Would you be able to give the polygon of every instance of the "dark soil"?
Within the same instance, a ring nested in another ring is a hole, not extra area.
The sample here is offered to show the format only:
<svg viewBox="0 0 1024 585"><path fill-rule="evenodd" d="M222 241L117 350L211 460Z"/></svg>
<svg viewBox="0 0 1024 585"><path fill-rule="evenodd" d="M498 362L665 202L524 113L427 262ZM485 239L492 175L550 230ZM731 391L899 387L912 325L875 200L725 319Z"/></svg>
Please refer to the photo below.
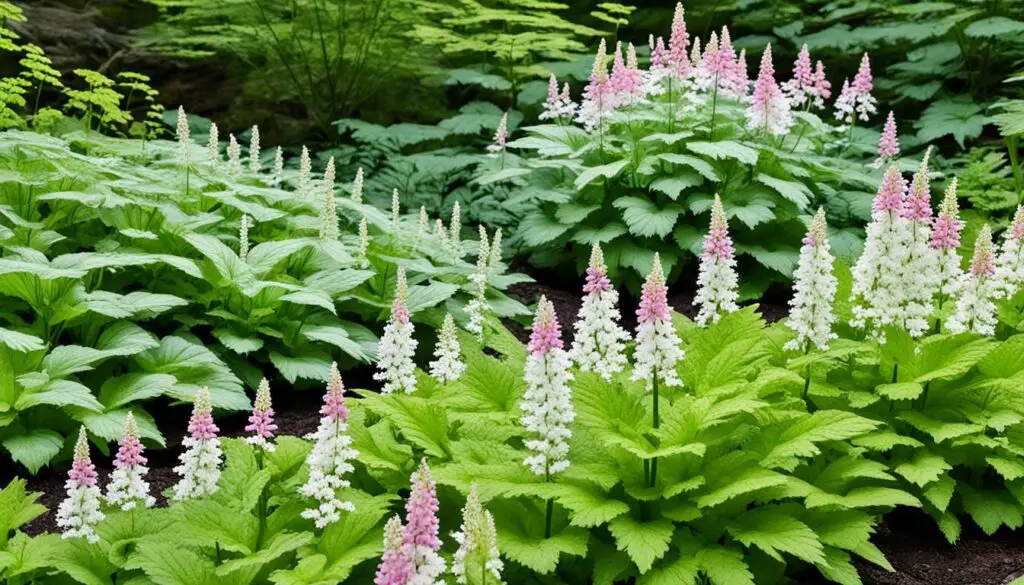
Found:
<svg viewBox="0 0 1024 585"><path fill-rule="evenodd" d="M865 585L1005 585L1024 574L1024 532L1002 529L993 536L987 536L966 518L962 519L964 525L960 541L955 545L948 544L931 518L919 510L900 509L887 516L879 527L873 541L884 553L896 571L892 573L861 560L855 562ZM805 585L824 585L828 582L818 577L805 581Z"/></svg>

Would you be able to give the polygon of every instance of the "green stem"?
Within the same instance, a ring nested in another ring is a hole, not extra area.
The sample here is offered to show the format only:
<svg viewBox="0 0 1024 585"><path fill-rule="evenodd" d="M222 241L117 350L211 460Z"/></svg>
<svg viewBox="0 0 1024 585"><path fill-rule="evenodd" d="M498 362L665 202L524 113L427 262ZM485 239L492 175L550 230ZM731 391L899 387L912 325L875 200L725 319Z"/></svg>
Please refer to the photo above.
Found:
<svg viewBox="0 0 1024 585"><path fill-rule="evenodd" d="M652 421L654 429L658 429L660 425L659 408L659 390L658 377L655 375L653 383L653 410ZM650 486L652 487L656 486L657 478L658 460L657 456L651 460L650 471Z"/></svg>
<svg viewBox="0 0 1024 585"><path fill-rule="evenodd" d="M258 518L259 522L256 546L256 550L261 550L265 535L267 523L267 500L266 487L265 485L260 494L258 505ZM264 454L262 448L257 448L257 463L259 471L263 469L263 458Z"/></svg>
<svg viewBox="0 0 1024 585"><path fill-rule="evenodd" d="M552 532L553 504L553 499L548 499L546 505L545 532L545 539L550 539ZM545 470L545 482L551 482L549 465Z"/></svg>
<svg viewBox="0 0 1024 585"><path fill-rule="evenodd" d="M715 126L716 118L717 101L718 85L718 77L716 73L715 79L713 95L711 116L710 125L710 131L709 136L713 138Z"/></svg>

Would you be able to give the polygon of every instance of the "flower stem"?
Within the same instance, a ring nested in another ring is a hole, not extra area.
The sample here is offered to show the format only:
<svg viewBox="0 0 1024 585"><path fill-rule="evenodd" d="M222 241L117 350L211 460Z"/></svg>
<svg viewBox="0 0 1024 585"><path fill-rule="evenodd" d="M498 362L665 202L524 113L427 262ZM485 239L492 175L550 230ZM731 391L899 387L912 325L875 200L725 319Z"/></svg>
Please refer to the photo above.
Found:
<svg viewBox="0 0 1024 585"><path fill-rule="evenodd" d="M658 377L654 375L653 388L653 428L658 429L660 425L659 410L659 390ZM656 485L657 477L658 459L656 457L651 460L650 471L650 486L653 487Z"/></svg>
<svg viewBox="0 0 1024 585"><path fill-rule="evenodd" d="M552 528L553 506L553 499L548 499L546 505L545 532L545 539L551 538ZM546 465L545 474L545 482L550 482L550 467Z"/></svg>

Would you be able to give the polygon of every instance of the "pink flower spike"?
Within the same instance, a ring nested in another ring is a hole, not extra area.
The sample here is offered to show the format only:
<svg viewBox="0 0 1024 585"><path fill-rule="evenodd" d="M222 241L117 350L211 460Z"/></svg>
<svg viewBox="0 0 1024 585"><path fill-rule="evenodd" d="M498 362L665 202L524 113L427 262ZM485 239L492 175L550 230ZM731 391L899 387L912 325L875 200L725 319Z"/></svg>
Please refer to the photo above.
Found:
<svg viewBox="0 0 1024 585"><path fill-rule="evenodd" d="M547 102L550 104L557 104L559 99L559 95L558 93L559 89L557 80L556 75L552 72L550 75L549 80L547 98Z"/></svg>
<svg viewBox="0 0 1024 585"><path fill-rule="evenodd" d="M404 535L406 531L397 514L387 522L384 532L384 551L374 581L374 585L406 585L415 574L415 566L403 546Z"/></svg>
<svg viewBox="0 0 1024 585"><path fill-rule="evenodd" d="M713 202L709 232L703 243L703 255L710 258L725 259L733 258L735 250L728 232L727 219L719 196L717 193Z"/></svg>
<svg viewBox="0 0 1024 585"><path fill-rule="evenodd" d="M330 372L330 376L320 413L324 417L328 418L334 422L347 420L349 412L345 404L344 395L344 386L336 363L332 363Z"/></svg>
<svg viewBox="0 0 1024 585"><path fill-rule="evenodd" d="M1024 240L1024 206L1018 206L1010 227L1010 237L1018 242Z"/></svg>
<svg viewBox="0 0 1024 585"><path fill-rule="evenodd" d="M899 170L895 165L890 165L886 170L880 186L873 203L873 211L877 213L891 213L902 214L904 207L904 201L906 190L906 183Z"/></svg>
<svg viewBox="0 0 1024 585"><path fill-rule="evenodd" d="M971 273L980 279L986 279L995 275L995 257L992 242L991 230L986 223L981 230L977 239L973 258L971 264Z"/></svg>
<svg viewBox="0 0 1024 585"><path fill-rule="evenodd" d="M851 86L852 89L859 94L864 95L870 94L873 89L873 81L868 53L864 52L859 69Z"/></svg>
<svg viewBox="0 0 1024 585"><path fill-rule="evenodd" d="M878 160L886 160L898 157L900 152L898 138L894 113L890 110L879 141Z"/></svg>
<svg viewBox="0 0 1024 585"><path fill-rule="evenodd" d="M908 194L905 201L903 216L911 221L918 222L931 222L933 216L931 205L928 172L928 164L931 150L930 146L926 151L918 171L915 174Z"/></svg>
<svg viewBox="0 0 1024 585"><path fill-rule="evenodd" d="M193 411L188 426L188 432L193 439L200 440L206 440L215 439L220 429L215 425L212 415L211 397L208 388L202 387L196 395Z"/></svg>
<svg viewBox="0 0 1024 585"><path fill-rule="evenodd" d="M701 42L699 37L695 37L693 43L689 61L687 66L688 74L695 73L690 67L695 67L701 63L703 58L701 48Z"/></svg>
<svg viewBox="0 0 1024 585"><path fill-rule="evenodd" d="M822 100L827 99L831 96L831 86L826 77L823 63L819 60L817 62L813 80L813 84L816 95Z"/></svg>
<svg viewBox="0 0 1024 585"><path fill-rule="evenodd" d="M750 105L746 113L748 130L762 130L774 135L782 135L786 133L793 122L788 99L784 96L774 77L774 68L772 62L772 49L769 43L762 56L758 77L755 83Z"/></svg>
<svg viewBox="0 0 1024 585"><path fill-rule="evenodd" d="M665 281L665 277L660 259L660 254L656 252L653 259L651 271L642 287L641 300L637 312L638 321L642 323L658 321L668 321L670 317L670 310L667 299L667 287Z"/></svg>
<svg viewBox="0 0 1024 585"><path fill-rule="evenodd" d="M249 424L245 427L245 431L253 433L256 438L265 440L273 437L278 427L273 421L274 411L272 407L269 382L263 377L258 387L254 403L254 408L248 420Z"/></svg>
<svg viewBox="0 0 1024 585"><path fill-rule="evenodd" d="M793 80L801 86L806 87L813 86L815 81L814 75L812 68L808 46L805 42L802 47L794 64L793 73Z"/></svg>
<svg viewBox="0 0 1024 585"><path fill-rule="evenodd" d="M649 45L651 53L651 70L666 68L670 63L669 56L665 46L663 38L659 37L655 40L652 35Z"/></svg>
<svg viewBox="0 0 1024 585"><path fill-rule="evenodd" d="M684 78L690 74L690 68L691 62L696 63L698 62L687 59L688 36L686 27L684 10L681 2L676 4L673 18L669 43L669 63L674 67L677 78ZM697 54L699 58L699 48Z"/></svg>
<svg viewBox="0 0 1024 585"><path fill-rule="evenodd" d="M392 317L396 322L404 324L409 323L410 319L410 315L407 305L408 292L405 267L400 265L396 279L396 290L392 305Z"/></svg>
<svg viewBox="0 0 1024 585"><path fill-rule="evenodd" d="M147 460L143 455L144 447L140 440L141 438L137 424L130 410L126 416L123 433L115 459L114 466L120 469L135 466L147 465Z"/></svg>
<svg viewBox="0 0 1024 585"><path fill-rule="evenodd" d="M408 545L426 547L435 552L441 548L441 542L438 536L439 528L439 521L437 515L439 503L436 497L436 487L430 476L429 470L425 458L417 471L413 473L411 492L406 503L406 528L403 535L403 544Z"/></svg>
<svg viewBox="0 0 1024 585"><path fill-rule="evenodd" d="M553 349L561 349L563 346L561 338L560 328L553 304L543 295L539 300L528 346L530 353L538 357L544 356Z"/></svg>
<svg viewBox="0 0 1024 585"><path fill-rule="evenodd" d="M69 482L74 482L77 486L88 487L96 485L98 477L95 467L91 461L86 431L84 426L81 426L74 450L72 466L68 474Z"/></svg>
<svg viewBox="0 0 1024 585"><path fill-rule="evenodd" d="M964 224L959 218L959 211L956 192L957 184L957 179L954 177L946 191L937 216L933 225L931 244L932 248L939 249L954 250L960 246L961 241L960 237Z"/></svg>
<svg viewBox="0 0 1024 585"><path fill-rule="evenodd" d="M607 292L612 289L611 282L608 278L602 250L598 244L593 245L589 264L586 273L586 281L582 291L589 294L595 292Z"/></svg>

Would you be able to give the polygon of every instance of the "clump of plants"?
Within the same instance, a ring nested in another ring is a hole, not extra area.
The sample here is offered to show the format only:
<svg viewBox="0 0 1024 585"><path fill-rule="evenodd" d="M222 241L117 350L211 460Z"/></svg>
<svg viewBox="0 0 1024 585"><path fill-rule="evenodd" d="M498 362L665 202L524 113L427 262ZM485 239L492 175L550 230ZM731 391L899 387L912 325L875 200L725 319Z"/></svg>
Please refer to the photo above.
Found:
<svg viewBox="0 0 1024 585"><path fill-rule="evenodd" d="M520 220L512 242L537 265L583 267L592 244L603 246L611 276L635 290L658 252L672 282L700 247L699 224L704 222L715 192L719 194L735 227L736 245L748 276L744 294L754 296L774 280L789 281L796 266L802 227L817 205L825 204L838 254L852 262L862 245L858 228L865 219L874 173L858 153L848 161L853 127L869 120L877 111L870 66L866 54L856 77L839 85L827 80L823 63L814 64L805 46L794 66L792 80L778 83L770 46L763 51L755 82L748 79L746 50L736 53L726 27L703 42L688 35L680 4L669 40L651 39L649 67L642 70L637 49L618 43L610 58L601 44L589 81L578 103L552 76L542 118L548 123L521 129L527 136L495 144L502 162L479 180L512 184L515 201L528 200L537 207ZM834 95L836 127L819 117Z"/></svg>

